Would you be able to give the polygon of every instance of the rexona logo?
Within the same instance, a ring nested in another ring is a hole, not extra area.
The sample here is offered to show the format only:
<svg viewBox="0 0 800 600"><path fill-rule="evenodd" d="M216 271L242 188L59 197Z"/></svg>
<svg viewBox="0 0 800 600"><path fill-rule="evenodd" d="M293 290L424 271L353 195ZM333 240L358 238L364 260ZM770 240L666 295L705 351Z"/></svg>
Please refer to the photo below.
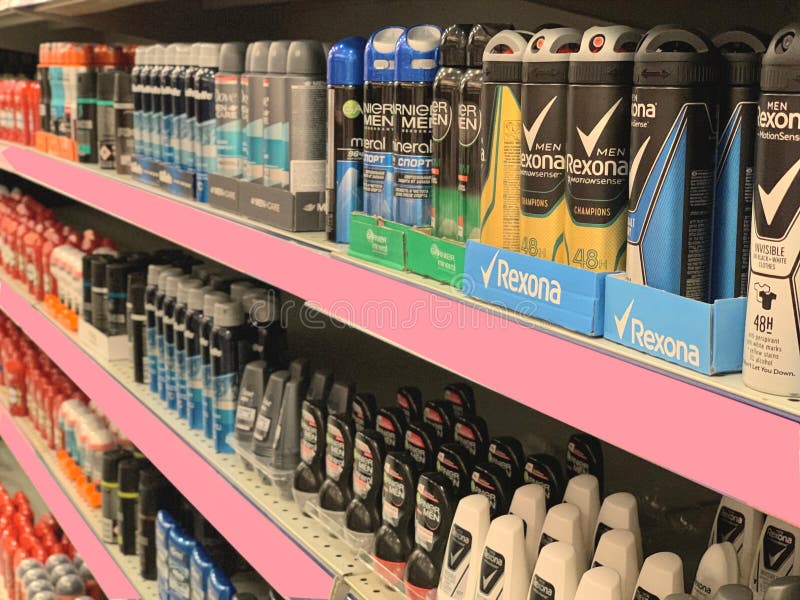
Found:
<svg viewBox="0 0 800 600"><path fill-rule="evenodd" d="M761 107L758 108L758 125L763 128L780 129L796 129L800 128L800 112L789 111L788 103L784 101L771 101L767 103L767 109L763 111Z"/></svg>
<svg viewBox="0 0 800 600"><path fill-rule="evenodd" d="M487 268L480 267L484 285L487 290L490 286L490 282L494 282L494 286L529 298L546 302L557 305L561 304L561 285L559 281L514 268L503 258L499 258L499 249L494 255Z"/></svg>
<svg viewBox="0 0 800 600"><path fill-rule="evenodd" d="M698 367L700 362L700 351L696 345L667 335L649 328L642 320L631 316L632 309L635 301L631 301L621 316L613 315L619 339L628 342L632 346L642 348L665 357ZM626 339L626 331L630 320L630 337Z"/></svg>

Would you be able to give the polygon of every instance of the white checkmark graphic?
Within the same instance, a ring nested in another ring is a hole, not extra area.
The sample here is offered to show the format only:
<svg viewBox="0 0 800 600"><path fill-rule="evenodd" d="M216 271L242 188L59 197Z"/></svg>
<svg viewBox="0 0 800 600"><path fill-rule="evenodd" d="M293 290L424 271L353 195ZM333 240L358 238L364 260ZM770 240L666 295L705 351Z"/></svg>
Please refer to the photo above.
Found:
<svg viewBox="0 0 800 600"><path fill-rule="evenodd" d="M495 571L487 576L482 577L482 581L481 588L487 592L497 583L491 581L498 576L499 571ZM491 587L488 583L492 582Z"/></svg>
<svg viewBox="0 0 800 600"><path fill-rule="evenodd" d="M614 319L619 338L622 339L635 300L631 300L630 304L628 306L623 314L621 318L614 315Z"/></svg>
<svg viewBox="0 0 800 600"><path fill-rule="evenodd" d="M499 249L493 257L487 269L485 271L482 267L480 268L485 288L488 288L488 284L496 261L499 254Z"/></svg>
<svg viewBox="0 0 800 600"><path fill-rule="evenodd" d="M770 568L774 568L776 564L780 559L788 550L790 546L786 546L778 552L772 555L769 555L768 557Z"/></svg>
<svg viewBox="0 0 800 600"><path fill-rule="evenodd" d="M648 145L651 138L649 136L644 142L637 152L631 164L631 167L629 175L629 195L631 194L635 178L642 159L645 151Z"/></svg>
<svg viewBox="0 0 800 600"><path fill-rule="evenodd" d="M557 97L553 97L543 108L529 128L523 125L524 134L529 151L532 151L535 143L535 141L542 124L554 102L556 101Z"/></svg>
<svg viewBox="0 0 800 600"><path fill-rule="evenodd" d="M605 128L614 112L621 102L622 98L619 98L609 110L605 113L588 135L584 133L581 129L576 127L578 133L584 148L586 152L587 156L591 156L598 141L600 136Z"/></svg>
<svg viewBox="0 0 800 600"><path fill-rule="evenodd" d="M774 218L797 174L800 170L800 159L785 172L785 173L775 185L771 192L767 193L761 185L758 185L764 215L768 225L771 225Z"/></svg>

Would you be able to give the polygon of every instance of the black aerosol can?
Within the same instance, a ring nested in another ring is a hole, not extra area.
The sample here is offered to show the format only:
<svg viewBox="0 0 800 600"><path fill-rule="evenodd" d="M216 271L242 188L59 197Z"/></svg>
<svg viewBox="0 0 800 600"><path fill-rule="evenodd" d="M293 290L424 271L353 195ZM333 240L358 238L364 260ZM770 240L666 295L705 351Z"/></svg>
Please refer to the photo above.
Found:
<svg viewBox="0 0 800 600"><path fill-rule="evenodd" d="M723 85L719 101L719 137L717 149L717 164L713 222L711 280L711 299L739 297L746 294L749 269L751 228L755 167L755 144L761 56L766 48L761 36L749 31L735 30L720 34L713 39L723 58Z"/></svg>
<svg viewBox="0 0 800 600"><path fill-rule="evenodd" d="M567 79L570 55L578 49L581 33L570 28L541 29L529 42L523 56L521 99L521 111L522 117L520 163L520 252L544 259L567 263L564 239L565 217L565 157L567 133Z"/></svg>
<svg viewBox="0 0 800 600"><path fill-rule="evenodd" d="M702 301L708 299L711 237L711 226L716 140L717 89L720 73L719 55L712 42L703 34L697 31L662 25L649 31L637 47L634 66L634 85L631 104L630 193L628 221L627 272L630 280Z"/></svg>
<svg viewBox="0 0 800 600"><path fill-rule="evenodd" d="M762 61L761 84L756 135L755 190L753 204L753 223L743 368L744 384L761 391L786 396L800 396L800 337L798 321L797 242L799 236L797 217L800 210L800 127L800 24L792 24L779 31L771 41Z"/></svg>
<svg viewBox="0 0 800 600"><path fill-rule="evenodd" d="M567 174L565 236L568 265L594 271L613 271L625 268L629 172L630 110L634 51L643 33L624 26L592 27L583 34L579 52L571 56L567 115Z"/></svg>

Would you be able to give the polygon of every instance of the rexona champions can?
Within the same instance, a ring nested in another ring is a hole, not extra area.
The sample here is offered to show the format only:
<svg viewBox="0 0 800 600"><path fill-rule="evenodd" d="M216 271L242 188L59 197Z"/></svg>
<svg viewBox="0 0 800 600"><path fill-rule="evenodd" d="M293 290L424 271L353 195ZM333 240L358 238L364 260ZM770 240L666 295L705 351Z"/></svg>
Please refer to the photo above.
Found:
<svg viewBox="0 0 800 600"><path fill-rule="evenodd" d="M714 190L717 98L720 69L719 55L712 42L700 32L661 25L649 31L639 45L635 57L631 115L630 198L628 220L627 273L632 281L703 301L708 298L712 205Z"/></svg>
<svg viewBox="0 0 800 600"><path fill-rule="evenodd" d="M564 251L564 200L567 92L567 79L570 53L577 51L580 40L580 32L570 28L541 29L529 42L523 56L521 99L522 124L520 162L520 249L523 253L546 259L566 263Z"/></svg>
<svg viewBox="0 0 800 600"><path fill-rule="evenodd" d="M753 205L753 221L743 367L744 384L761 391L787 396L800 396L800 330L798 296L800 272L797 259L800 252L800 225L797 221L800 210L800 49L800 24L792 24L778 32L768 46L762 62L761 83L756 136L755 187Z"/></svg>
<svg viewBox="0 0 800 600"><path fill-rule="evenodd" d="M565 236L565 249L568 265L594 271L615 271L625 269L627 211L629 180L630 108L634 51L642 35L640 31L623 26L592 27L583 34L579 52L570 56L569 84L567 114L567 170Z"/></svg>

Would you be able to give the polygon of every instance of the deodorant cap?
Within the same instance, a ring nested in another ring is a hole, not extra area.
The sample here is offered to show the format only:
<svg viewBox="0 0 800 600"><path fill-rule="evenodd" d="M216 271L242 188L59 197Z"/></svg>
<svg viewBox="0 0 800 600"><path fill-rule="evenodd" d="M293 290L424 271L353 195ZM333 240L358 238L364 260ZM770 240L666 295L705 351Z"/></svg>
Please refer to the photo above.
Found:
<svg viewBox="0 0 800 600"><path fill-rule="evenodd" d="M231 283L230 288L230 293L231 299L240 303L246 291L248 291L256 286L251 281L247 280L242 280Z"/></svg>
<svg viewBox="0 0 800 600"><path fill-rule="evenodd" d="M258 323L265 323L275 321L277 318L278 311L274 295L262 288L255 288L246 292L243 296L241 301L244 313Z"/></svg>
<svg viewBox="0 0 800 600"><path fill-rule="evenodd" d="M800 23L792 23L777 32L769 44L762 60L760 84L762 92L800 92L800 38Z"/></svg>
<svg viewBox="0 0 800 600"><path fill-rule="evenodd" d="M160 273L169 268L168 265L158 264L149 264L147 270L147 285L149 286L158 285Z"/></svg>
<svg viewBox="0 0 800 600"><path fill-rule="evenodd" d="M114 99L116 70L109 71L104 71L97 74L97 100L113 101Z"/></svg>
<svg viewBox="0 0 800 600"><path fill-rule="evenodd" d="M676 86L717 85L720 78L721 66L719 54L713 43L704 33L693 29L685 29L678 26L658 26L647 32L637 48L634 61L634 85L669 87Z"/></svg>
<svg viewBox="0 0 800 600"><path fill-rule="evenodd" d="M177 296L176 296L178 303L184 304L188 304L188 296L191 289L198 289L203 287L201 279L188 277L179 281L178 285Z"/></svg>
<svg viewBox="0 0 800 600"><path fill-rule="evenodd" d="M131 76L128 72L122 71L116 71L114 74L114 82L113 99L116 104L129 104L133 102L133 95L131 85Z"/></svg>
<svg viewBox="0 0 800 600"><path fill-rule="evenodd" d="M205 294L203 301L203 312L205 316L214 317L214 308L216 303L221 302L229 301L230 297L226 293L219 291L213 291Z"/></svg>
<svg viewBox="0 0 800 600"><path fill-rule="evenodd" d="M161 44L156 44L151 46L149 52L150 64L158 66L165 64L165 57L166 47Z"/></svg>
<svg viewBox="0 0 800 600"><path fill-rule="evenodd" d="M619 574L613 569L606 567L596 567L585 572L580 580L574 600L622 600L621 580Z"/></svg>
<svg viewBox="0 0 800 600"><path fill-rule="evenodd" d="M593 27L585 31L582 37L579 52L570 55L569 82L573 84L611 84L630 85L632 81L633 65L635 50L643 35L642 31L619 25Z"/></svg>
<svg viewBox="0 0 800 600"><path fill-rule="evenodd" d="M185 279L188 279L190 276L182 274L180 275L171 275L167 277L166 282L166 297L172 297L177 298L178 289L179 283Z"/></svg>
<svg viewBox="0 0 800 600"><path fill-rule="evenodd" d="M147 63L145 59L147 50L149 49L149 46L139 46L135 49L134 56L135 66L141 66Z"/></svg>
<svg viewBox="0 0 800 600"><path fill-rule="evenodd" d="M364 80L364 53L366 45L366 39L360 36L351 36L338 41L332 46L327 59L327 81L329 85L355 86L362 85Z"/></svg>
<svg viewBox="0 0 800 600"><path fill-rule="evenodd" d="M172 43L166 46L164 54L164 65L173 65L173 66L177 64L178 48L179 44Z"/></svg>
<svg viewBox="0 0 800 600"><path fill-rule="evenodd" d="M575 505L564 503L555 506L548 511L546 515L542 530L542 536L540 548L544 545L556 541L561 541L566 542L582 551L584 547L584 539L581 524L581 512Z"/></svg>
<svg viewBox="0 0 800 600"><path fill-rule="evenodd" d="M766 591L763 600L800 600L800 577L796 576L776 578L769 586Z"/></svg>
<svg viewBox="0 0 800 600"><path fill-rule="evenodd" d="M54 591L48 590L44 590L34 593L30 600L58 600L57 596L56 596ZM81 600L88 597L84 596L80 596L75 600Z"/></svg>
<svg viewBox="0 0 800 600"><path fill-rule="evenodd" d="M120 449L107 450L103 454L102 469L101 476L103 482L113 483L118 481L119 472L118 471L119 463L124 460L131 457L128 451ZM51 565L50 558L46 564L49 572ZM51 566L55 566L54 562Z"/></svg>
<svg viewBox="0 0 800 600"><path fill-rule="evenodd" d="M667 596L665 600L694 600L692 596L688 594L681 592L682 593L671 594Z"/></svg>
<svg viewBox="0 0 800 600"><path fill-rule="evenodd" d="M121 461L118 465L118 469L119 491L129 493L138 494L138 488L140 469L141 468L140 461L134 458L129 458Z"/></svg>
<svg viewBox="0 0 800 600"><path fill-rule="evenodd" d="M176 44L175 65L178 66L189 66L191 63L191 59L192 45L188 44Z"/></svg>
<svg viewBox="0 0 800 600"><path fill-rule="evenodd" d="M291 42L288 48L286 64L286 73L291 74L314 75L324 77L326 70L327 55L323 46L319 41L311 40L296 40Z"/></svg>
<svg viewBox="0 0 800 600"><path fill-rule="evenodd" d="M198 61L198 66L204 68L218 68L219 64L220 44L214 43L202 43L199 48Z"/></svg>
<svg viewBox="0 0 800 600"><path fill-rule="evenodd" d="M159 290L166 293L167 287L167 281L168 277L173 276L178 276L182 274L182 269L175 267L169 267L159 272L158 280L158 286Z"/></svg>
<svg viewBox="0 0 800 600"><path fill-rule="evenodd" d="M679 556L670 552L661 552L649 556L644 562L637 585L653 594L660 596L666 596L684 588L683 562Z"/></svg>
<svg viewBox="0 0 800 600"><path fill-rule="evenodd" d="M440 47L440 62L442 67L463 67L467 64L466 60L467 46L470 32L473 26L468 24L454 24L447 27L442 33Z"/></svg>
<svg viewBox="0 0 800 600"><path fill-rule="evenodd" d="M270 41L257 41L249 44L245 62L245 71L255 73L268 73L268 62L270 45Z"/></svg>
<svg viewBox="0 0 800 600"><path fill-rule="evenodd" d="M203 42L195 42L190 45L189 66L197 67L200 63L200 58Z"/></svg>
<svg viewBox="0 0 800 600"><path fill-rule="evenodd" d="M417 25L403 32L397 42L395 54L395 80L403 82L433 82L439 66L439 46L442 36L442 29L436 25Z"/></svg>
<svg viewBox="0 0 800 600"><path fill-rule="evenodd" d="M733 86L757 86L759 81L761 57L766 50L767 41L759 32L748 30L732 30L719 34L713 38L713 42L720 52L724 60L723 67L726 84Z"/></svg>
<svg viewBox="0 0 800 600"><path fill-rule="evenodd" d="M268 73L275 74L285 74L288 54L288 49L291 42L287 40L279 40L271 43L269 47L268 64Z"/></svg>
<svg viewBox="0 0 800 600"><path fill-rule="evenodd" d="M522 81L526 83L549 83L566 84L569 70L570 56L578 51L581 39L581 33L575 29L563 27L538 31L531 39L527 45L523 55L523 62Z"/></svg>
<svg viewBox="0 0 800 600"><path fill-rule="evenodd" d="M200 288L193 288L189 290L187 301L187 306L190 311L202 311L203 309L204 296L209 293L213 292L213 289L209 286L204 286Z"/></svg>
<svg viewBox="0 0 800 600"><path fill-rule="evenodd" d="M466 51L466 65L470 68L482 68L484 51L491 38L499 32L505 30L511 30L514 28L512 24L475 24L469 34Z"/></svg>
<svg viewBox="0 0 800 600"><path fill-rule="evenodd" d="M245 320L243 311L240 302L231 300L227 301L216 302L214 305L214 323L215 327L235 327L244 324Z"/></svg>
<svg viewBox="0 0 800 600"><path fill-rule="evenodd" d="M735 584L729 584L720 587L716 594L714 595L713 600L753 600L753 593L751 589L745 585Z"/></svg>
<svg viewBox="0 0 800 600"><path fill-rule="evenodd" d="M228 42L221 44L219 51L219 71L229 73L242 73L244 70L244 64L245 44L238 42Z"/></svg>
<svg viewBox="0 0 800 600"><path fill-rule="evenodd" d="M390 82L394 80L395 72L395 51L398 39L407 30L403 27L390 25L381 28L372 33L366 44L364 58L364 81L379 82Z"/></svg>
<svg viewBox="0 0 800 600"><path fill-rule="evenodd" d="M484 50L483 59L483 72L488 82L522 82L522 59L529 40L534 34L528 31L520 31L504 30L492 37Z"/></svg>

